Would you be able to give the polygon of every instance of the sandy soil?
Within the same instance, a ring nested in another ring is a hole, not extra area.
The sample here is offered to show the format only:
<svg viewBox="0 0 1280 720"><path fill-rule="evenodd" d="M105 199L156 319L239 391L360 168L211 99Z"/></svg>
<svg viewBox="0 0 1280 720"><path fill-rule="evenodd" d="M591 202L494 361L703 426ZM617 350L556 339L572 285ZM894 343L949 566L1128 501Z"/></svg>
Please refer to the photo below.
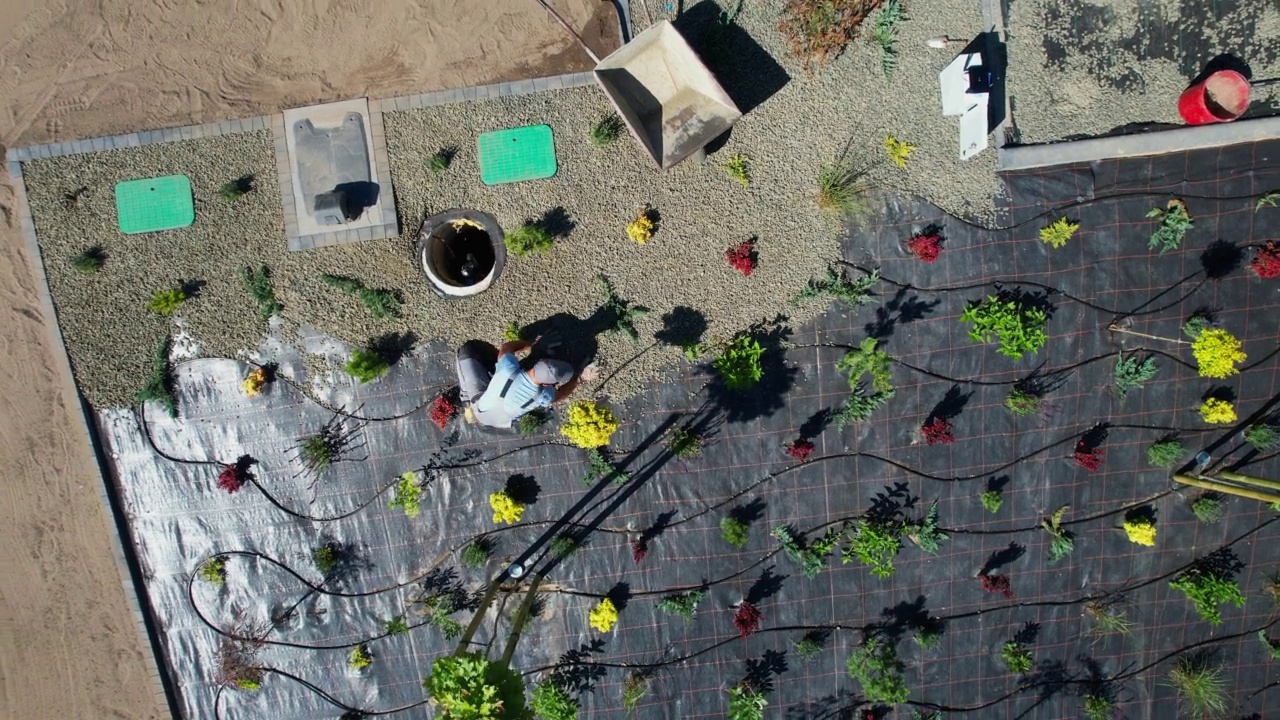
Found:
<svg viewBox="0 0 1280 720"><path fill-rule="evenodd" d="M6 0L0 4L0 147L243 117L309 103L370 95L381 97L587 69L589 60L533 0L439 0L374 4L347 0L114 0ZM0 648L0 716L147 720L168 716L146 675L148 649L129 615L108 542L112 528L96 493L92 454L72 429L77 400L62 393L46 324L54 320L41 314L25 245L17 231L12 188L0 169L0 355L6 359L0 369L0 467L5 468L0 503ZM555 5L599 53L619 42L611 4L587 0L554 0Z"/></svg>

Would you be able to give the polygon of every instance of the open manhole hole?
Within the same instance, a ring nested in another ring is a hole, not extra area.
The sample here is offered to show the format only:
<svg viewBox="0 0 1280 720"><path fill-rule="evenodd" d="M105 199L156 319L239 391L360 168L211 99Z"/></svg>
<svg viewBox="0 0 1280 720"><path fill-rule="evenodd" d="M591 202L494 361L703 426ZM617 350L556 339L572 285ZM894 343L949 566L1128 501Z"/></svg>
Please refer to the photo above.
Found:
<svg viewBox="0 0 1280 720"><path fill-rule="evenodd" d="M487 213L471 210L454 210L426 218L420 229L416 249L421 267L428 280L437 293L445 296L460 297L475 295L490 287L500 274L505 263L504 235L495 218Z"/></svg>

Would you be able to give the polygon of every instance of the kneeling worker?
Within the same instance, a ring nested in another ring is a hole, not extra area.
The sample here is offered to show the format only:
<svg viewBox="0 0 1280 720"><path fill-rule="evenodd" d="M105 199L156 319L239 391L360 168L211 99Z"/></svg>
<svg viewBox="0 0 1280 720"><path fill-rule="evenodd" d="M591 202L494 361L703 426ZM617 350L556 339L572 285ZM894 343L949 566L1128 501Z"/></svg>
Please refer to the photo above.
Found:
<svg viewBox="0 0 1280 720"><path fill-rule="evenodd" d="M569 396L577 386L581 376L568 361L543 357L525 371L515 353L532 348L532 343L521 340L507 342L497 349L496 362L489 363L495 352L493 345L473 339L464 344L457 353L457 370L461 398L464 404L467 423L477 422L490 427L509 428L521 416L535 409L548 406Z"/></svg>

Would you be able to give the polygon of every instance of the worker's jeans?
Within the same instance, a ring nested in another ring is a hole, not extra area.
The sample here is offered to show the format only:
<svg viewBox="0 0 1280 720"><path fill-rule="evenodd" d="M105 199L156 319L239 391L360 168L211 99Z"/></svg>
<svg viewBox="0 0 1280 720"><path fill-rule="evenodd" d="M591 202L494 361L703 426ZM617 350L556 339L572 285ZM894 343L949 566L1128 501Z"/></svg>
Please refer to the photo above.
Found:
<svg viewBox="0 0 1280 720"><path fill-rule="evenodd" d="M470 340L461 346L456 354L457 370L461 401L470 405L483 394L489 383L496 365L497 355L497 348L490 344L479 340Z"/></svg>

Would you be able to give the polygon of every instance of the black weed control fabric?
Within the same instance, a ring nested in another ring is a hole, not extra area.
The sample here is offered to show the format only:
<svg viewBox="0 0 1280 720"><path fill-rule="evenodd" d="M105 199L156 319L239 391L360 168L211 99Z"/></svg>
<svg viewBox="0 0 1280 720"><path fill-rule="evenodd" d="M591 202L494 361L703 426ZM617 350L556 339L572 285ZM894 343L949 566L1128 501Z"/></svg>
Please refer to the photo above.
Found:
<svg viewBox="0 0 1280 720"><path fill-rule="evenodd" d="M584 546L552 568L514 661L531 685L556 669L580 694L583 718L622 718L622 683L638 672L649 685L635 712L640 718L721 718L727 713L728 688L745 679L769 691L765 717L801 720L928 715L981 718L1078 718L1087 693L1108 693L1129 718L1172 718L1176 699L1165 678L1178 659L1200 651L1220 666L1234 712L1244 715L1280 705L1280 670L1256 635L1278 617L1266 590L1280 558L1278 514L1259 502L1229 498L1221 522L1201 524L1188 508L1189 494L1145 462L1145 448L1169 432L1181 435L1191 454L1212 446L1215 464L1240 461L1256 475L1280 477L1273 453L1247 455L1239 438L1243 423L1277 397L1280 281L1259 279L1246 266L1259 245L1280 238L1280 208L1254 208L1258 195L1280 188L1280 142L1009 174L1009 229L985 231L910 202L892 203L886 221L854 230L844 248L851 276L880 267L875 303L853 309L834 303L816 324L765 330L765 378L759 390L735 395L718 387L697 363L615 408L623 423L610 448L632 480L584 484L585 452L562 444L554 427L527 439L453 423L442 433L427 418L430 400L453 382L449 349L425 346L372 385L340 391L293 385L301 364L286 361L263 396L249 400L239 388L248 367L232 360L197 360L178 365L180 418L103 409L100 424L182 709L189 718L339 718L352 711L391 718L432 716L421 686L433 660L454 648L412 599L451 588L476 594L514 557L543 568L551 536L576 532ZM889 578L833 553L811 580L769 534L782 525L809 541L868 514L918 520L935 501L947 540L931 555L905 539ZM999 287L1041 293L1051 313L1047 346L1017 362L969 339L960 312ZM892 354L895 397L867 421L836 430L828 418L850 393L836 360L870 335ZM1245 344L1243 373L1223 381L1199 377L1188 345L1107 330L1114 323L1149 336L1178 339L1183 319L1204 307ZM910 704L876 709L845 670L851 650L870 636L894 645L904 664ZM1217 551L1237 566L1244 607L1223 606L1221 625L1207 624L1169 580ZM250 661L265 670L257 691L217 686L220 636L249 631L265 640ZM1184 199L1195 223L1180 250L1160 256L1146 247L1156 222L1144 216L1173 198ZM303 471L296 447L334 417L347 441L341 460L317 475ZM1122 400L1111 386L1118 352L1151 353L1157 377ZM1002 406L1012 383L1030 378L1047 392L1042 413L1017 419ZM416 518L389 506L398 475L425 467L426 486ZM503 592L475 639L501 647L520 594ZM1209 427L1196 412L1206 391L1233 393L1241 423ZM678 460L666 450L664 436L674 426L689 426L710 438L701 458ZM1132 634L1091 638L1090 602L1124 609ZM926 265L904 251L902 241L932 224L946 237L939 261ZM487 496L507 486L528 503L521 523L495 526ZM1050 536L1039 524L1061 507L1076 550L1058 563L1049 563ZM1120 527L1131 510L1154 515L1159 534L1154 549L1131 544ZM229 495L215 483L223 465L251 456L254 482ZM706 593L690 622L656 609L663 596L698 589ZM1082 226L1064 248L1052 251L1037 239L1041 226L1064 216ZM616 627L606 634L590 629L587 613L605 595L623 607ZM494 556L482 570L463 567L459 550L479 535L494 543ZM949 419L956 442L927 447L918 429L933 416ZM745 599L763 614L759 631L743 639L732 623L736 606ZM1023 675L1008 672L999 654L1016 637L1035 662ZM739 551L722 540L720 523L730 515L748 521L750 541ZM203 560L222 555L227 577L222 587L192 577ZM1104 453L1100 469L1090 472L1071 459L1081 439ZM337 547L339 563L325 578L313 567L312 548ZM825 638L812 661L797 656L792 644L810 632ZM817 446L807 463L791 459L782 448L802 436ZM1012 598L984 591L978 574L1007 576ZM1003 491L1004 507L989 514L978 499L990 487ZM373 660L365 670L348 669L348 655L363 643ZM943 630L937 646L926 650L914 639L922 626ZM388 636L383 623L403 614L410 631Z"/></svg>

